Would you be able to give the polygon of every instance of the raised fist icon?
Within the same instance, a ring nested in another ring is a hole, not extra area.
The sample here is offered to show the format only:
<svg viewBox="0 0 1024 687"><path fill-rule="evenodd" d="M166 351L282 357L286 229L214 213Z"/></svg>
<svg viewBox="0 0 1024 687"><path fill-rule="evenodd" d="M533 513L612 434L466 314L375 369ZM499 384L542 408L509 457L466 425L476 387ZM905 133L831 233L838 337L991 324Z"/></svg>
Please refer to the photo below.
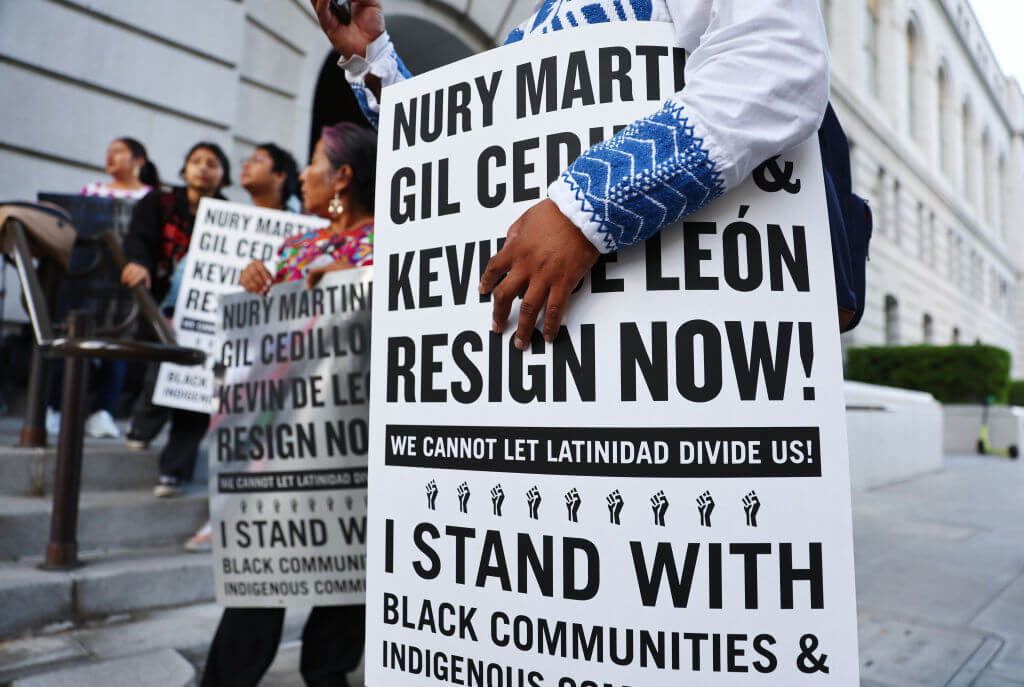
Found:
<svg viewBox="0 0 1024 687"><path fill-rule="evenodd" d="M609 511L611 524L620 525L620 515L624 505L624 501L619 490L616 489L607 496L606 500Z"/></svg>
<svg viewBox="0 0 1024 687"><path fill-rule="evenodd" d="M746 524L750 527L757 527L757 517L761 504L757 495L753 490L744 496L742 500L746 517Z"/></svg>
<svg viewBox="0 0 1024 687"><path fill-rule="evenodd" d="M436 502L438 493L438 489L435 480L430 480L426 486L427 501L428 509L432 510L436 510Z"/></svg>
<svg viewBox="0 0 1024 687"><path fill-rule="evenodd" d="M530 519L539 519L539 508L541 501L541 495L537 487L533 486L526 494Z"/></svg>
<svg viewBox="0 0 1024 687"><path fill-rule="evenodd" d="M468 513L468 502L470 495L470 490L466 481L458 486L457 490L460 512L464 513Z"/></svg>
<svg viewBox="0 0 1024 687"><path fill-rule="evenodd" d="M700 518L700 525L706 527L711 527L711 515L715 505L714 501L709 491L705 491L696 500Z"/></svg>
<svg viewBox="0 0 1024 687"><path fill-rule="evenodd" d="M651 502L655 525L665 527L665 516L669 503L664 491L659 491L651 497Z"/></svg>
<svg viewBox="0 0 1024 687"><path fill-rule="evenodd" d="M493 514L499 517L502 515L501 509L505 496L501 485L498 484L490 490L493 510Z"/></svg>
<svg viewBox="0 0 1024 687"><path fill-rule="evenodd" d="M581 498L576 488L573 488L565 494L565 498L568 514L569 521L574 523L578 522L578 514L581 503Z"/></svg>

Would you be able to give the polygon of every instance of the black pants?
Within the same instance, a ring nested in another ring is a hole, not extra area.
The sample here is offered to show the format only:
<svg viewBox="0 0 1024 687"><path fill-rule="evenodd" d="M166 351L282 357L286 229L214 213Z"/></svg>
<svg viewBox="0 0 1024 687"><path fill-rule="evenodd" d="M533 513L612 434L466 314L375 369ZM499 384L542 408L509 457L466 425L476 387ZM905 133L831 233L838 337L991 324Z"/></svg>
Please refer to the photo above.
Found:
<svg viewBox="0 0 1024 687"><path fill-rule="evenodd" d="M160 454L159 463L160 474L175 477L182 481L189 481L192 477L200 444L209 426L209 414L169 408L154 405L151 400L157 379L159 367L158 363L148 364L142 391L137 399L133 414L129 438L151 441L159 432L165 422L170 421L170 431L168 443Z"/></svg>
<svg viewBox="0 0 1024 687"><path fill-rule="evenodd" d="M281 638L285 613L284 609L225 609L212 643L200 687L256 687L273 661ZM347 674L357 667L362 655L365 636L365 605L353 606L326 606L313 608L303 629L300 671L307 687L348 687Z"/></svg>

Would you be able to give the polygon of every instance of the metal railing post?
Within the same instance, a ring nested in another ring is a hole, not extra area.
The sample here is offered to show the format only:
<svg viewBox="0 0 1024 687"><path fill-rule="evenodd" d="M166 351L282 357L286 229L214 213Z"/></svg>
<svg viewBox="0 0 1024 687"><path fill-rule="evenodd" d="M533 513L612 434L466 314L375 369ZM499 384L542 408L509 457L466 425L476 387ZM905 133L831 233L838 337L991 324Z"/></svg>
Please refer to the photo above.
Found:
<svg viewBox="0 0 1024 687"><path fill-rule="evenodd" d="M89 359L79 356L68 356L65 360L65 368L63 384L61 429L58 441L50 535L43 568L51 570L66 570L82 565L78 559L77 527L83 451L85 410ZM83 339L89 337L92 331L92 322L85 312L73 311L67 316L68 339Z"/></svg>
<svg viewBox="0 0 1024 687"><path fill-rule="evenodd" d="M49 363L40 351L38 346L33 339L26 403L25 414L18 447L42 448L47 446L47 433L45 427L45 417L47 405L47 393L49 378Z"/></svg>

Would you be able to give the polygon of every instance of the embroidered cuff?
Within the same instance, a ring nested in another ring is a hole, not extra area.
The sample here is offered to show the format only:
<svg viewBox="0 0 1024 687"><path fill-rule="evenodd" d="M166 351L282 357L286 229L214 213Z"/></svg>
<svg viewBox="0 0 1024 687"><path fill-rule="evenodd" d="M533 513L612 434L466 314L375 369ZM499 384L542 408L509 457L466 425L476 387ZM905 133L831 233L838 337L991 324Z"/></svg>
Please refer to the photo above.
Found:
<svg viewBox="0 0 1024 687"><path fill-rule="evenodd" d="M549 188L548 196L602 253L613 252L645 240L659 230L702 208L723 193L724 185L715 161L710 158L704 140L696 135L680 103L670 100L656 113L631 125L612 138L591 148L578 158Z"/></svg>

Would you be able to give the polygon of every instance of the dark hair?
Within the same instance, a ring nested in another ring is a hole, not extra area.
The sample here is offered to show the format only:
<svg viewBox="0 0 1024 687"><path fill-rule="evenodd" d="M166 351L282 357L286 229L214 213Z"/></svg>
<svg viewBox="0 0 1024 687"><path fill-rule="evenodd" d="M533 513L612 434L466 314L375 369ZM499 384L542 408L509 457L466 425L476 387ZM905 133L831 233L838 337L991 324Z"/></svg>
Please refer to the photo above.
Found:
<svg viewBox="0 0 1024 687"><path fill-rule="evenodd" d="M140 141L130 137L120 137L114 141L120 142L126 145L135 159L143 159L144 161L140 169L138 178L140 182L155 189L160 187L160 179L158 171L155 165L149 160L147 150Z"/></svg>
<svg viewBox="0 0 1024 687"><path fill-rule="evenodd" d="M350 122L343 122L323 128L322 135L328 160L334 171L347 164L353 169L353 186L357 201L364 205L370 212L374 212L374 198L375 188L377 136L376 132L356 125Z"/></svg>
<svg viewBox="0 0 1024 687"><path fill-rule="evenodd" d="M272 158L272 172L285 174L284 182L281 189L281 196L280 200L282 207L286 206L288 200L292 197L300 194L300 184L298 166L293 156L287 151L272 142L257 145L256 149L266 152Z"/></svg>
<svg viewBox="0 0 1024 687"><path fill-rule="evenodd" d="M180 176L184 177L185 167L191 156L199 149L206 149L218 158L223 170L223 175L220 188L226 187L231 185L230 170L230 164L228 159L221 147L217 143L202 141L192 146L185 156L183 165L179 172Z"/></svg>

